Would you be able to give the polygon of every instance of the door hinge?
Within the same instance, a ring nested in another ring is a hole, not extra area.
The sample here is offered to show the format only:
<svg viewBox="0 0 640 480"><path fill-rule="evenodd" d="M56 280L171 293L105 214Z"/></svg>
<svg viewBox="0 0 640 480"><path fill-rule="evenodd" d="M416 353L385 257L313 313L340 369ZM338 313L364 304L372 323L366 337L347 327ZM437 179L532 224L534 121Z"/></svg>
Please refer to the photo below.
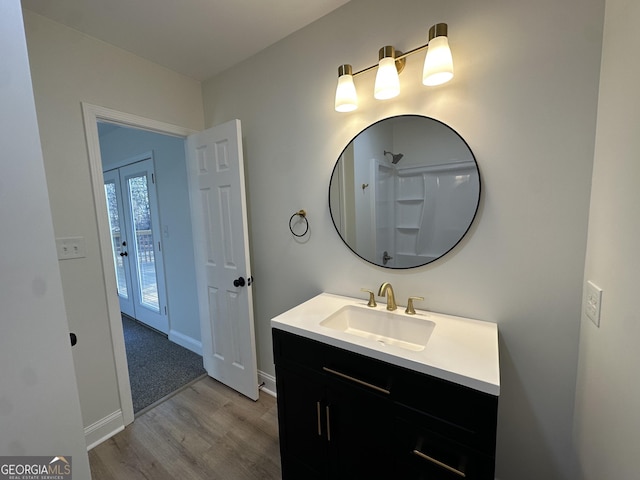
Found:
<svg viewBox="0 0 640 480"><path fill-rule="evenodd" d="M167 315L167 308L168 307L164 306L164 314Z"/></svg>
<svg viewBox="0 0 640 480"><path fill-rule="evenodd" d="M155 180L154 173L152 173L151 176L152 183L155 184Z"/></svg>
<svg viewBox="0 0 640 480"><path fill-rule="evenodd" d="M161 251L161 245L159 241L158 244L158 251Z"/></svg>

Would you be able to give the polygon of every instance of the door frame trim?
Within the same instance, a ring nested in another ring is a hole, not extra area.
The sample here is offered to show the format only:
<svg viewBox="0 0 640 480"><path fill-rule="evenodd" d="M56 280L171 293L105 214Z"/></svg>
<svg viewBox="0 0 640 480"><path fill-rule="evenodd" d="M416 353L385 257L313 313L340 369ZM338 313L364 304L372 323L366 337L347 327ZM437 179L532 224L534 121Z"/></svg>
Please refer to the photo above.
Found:
<svg viewBox="0 0 640 480"><path fill-rule="evenodd" d="M183 138L198 131L167 123L87 103L81 102L82 112L89 160L90 174L98 232L99 251L105 284L105 297L111 334L111 342L114 354L119 398L122 412L123 427L131 424L134 419L133 407L120 310L116 285L115 269L113 264L110 232L106 201L97 123L103 121L120 125Z"/></svg>

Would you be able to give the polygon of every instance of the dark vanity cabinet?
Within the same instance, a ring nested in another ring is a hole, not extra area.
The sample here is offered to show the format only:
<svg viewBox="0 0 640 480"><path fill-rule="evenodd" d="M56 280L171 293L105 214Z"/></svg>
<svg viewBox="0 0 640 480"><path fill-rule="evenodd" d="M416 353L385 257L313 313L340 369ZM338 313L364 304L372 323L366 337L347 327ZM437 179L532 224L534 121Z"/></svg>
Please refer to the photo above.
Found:
<svg viewBox="0 0 640 480"><path fill-rule="evenodd" d="M444 480L465 478L471 480L494 480L497 397L277 329L273 329L274 353L276 368L281 455L283 480L320 479L363 479Z"/></svg>

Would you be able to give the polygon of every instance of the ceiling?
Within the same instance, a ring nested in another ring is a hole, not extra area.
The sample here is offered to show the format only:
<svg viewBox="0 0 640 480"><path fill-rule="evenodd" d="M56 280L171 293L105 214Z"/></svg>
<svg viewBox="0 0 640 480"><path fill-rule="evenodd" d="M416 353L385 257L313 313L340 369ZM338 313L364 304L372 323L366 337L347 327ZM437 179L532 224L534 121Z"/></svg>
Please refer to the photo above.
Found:
<svg viewBox="0 0 640 480"><path fill-rule="evenodd" d="M344 4L350 0L22 0L23 7L63 24L175 71L201 81L214 76L271 45Z"/></svg>

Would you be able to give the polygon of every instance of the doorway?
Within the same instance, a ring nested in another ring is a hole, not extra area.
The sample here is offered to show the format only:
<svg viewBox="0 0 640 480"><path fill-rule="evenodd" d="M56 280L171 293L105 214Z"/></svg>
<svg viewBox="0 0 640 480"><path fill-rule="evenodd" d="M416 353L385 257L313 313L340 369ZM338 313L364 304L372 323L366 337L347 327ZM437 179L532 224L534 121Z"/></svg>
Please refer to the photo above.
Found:
<svg viewBox="0 0 640 480"><path fill-rule="evenodd" d="M160 238L160 224L153 158L146 158L103 172L117 286L121 312L163 333L168 334L169 324L166 306L166 296L163 254Z"/></svg>
<svg viewBox="0 0 640 480"><path fill-rule="evenodd" d="M189 203L188 177L183 135L171 135L97 117L95 124L99 152L101 189L105 203L103 213L106 220L108 255L105 259L105 281L112 288L109 299L116 299L112 323L113 343L123 341L127 386L132 397L133 413L169 394L175 379L182 378L189 380L202 374L202 351L196 288L192 230ZM115 274L113 281L108 278L109 270ZM199 360L199 369L192 368L196 363L195 355Z"/></svg>
<svg viewBox="0 0 640 480"><path fill-rule="evenodd" d="M198 191L198 175L213 169L224 171L241 181L238 195L230 195L237 189L224 188L219 192L229 210L243 228L232 235L239 243L232 242L234 252L240 246L244 256L248 255L247 219L244 192L240 125L238 119L205 131L216 136L221 133L225 138L215 139L214 143L189 149L188 174L185 182L188 186L184 208L177 208L175 198L164 190L166 184L160 181L160 167L159 156L154 155L160 211L162 239L165 245L175 237L185 233L192 235L191 220L195 220L194 233L189 242L190 252L177 250L172 257L167 247L163 249L167 284L167 307L169 311L169 338L173 337L176 343L188 345L203 354L205 349L211 355L212 332L205 329L218 314L215 304L211 305L206 301L211 292L201 280L202 268L191 261L194 250L194 238L198 239L198 258L203 259L202 242L208 242L209 250L214 247L214 258L224 252L218 250L217 245L227 245L223 242L211 243L213 239L203 235L203 225L207 220L200 211L189 215L191 205L201 205L203 193ZM129 128L178 140L183 154L186 139L196 132L181 127L94 105L83 103L82 107L98 226L100 255L105 279L105 290L121 410L113 418L112 424L119 424L123 427L132 423L134 418L123 331L114 265L112 243L104 185L101 144L98 128L100 123ZM247 334L241 336L241 340L249 346L248 352L252 356L245 363L253 368L247 373L257 392L258 384L252 308L250 290L253 284L247 257L246 272L239 275L249 278L249 282L243 284L244 290L237 291L238 276L230 285L224 284L221 288L230 296L248 304L249 314L239 318L240 309L233 310L234 318L228 318L228 323L245 322ZM176 302L172 295L181 289L190 292L197 300L188 303L197 313L196 332L192 338L174 330L177 321L182 317L174 313ZM180 265L193 265L191 274L181 277L171 273L172 258ZM189 227L175 228L165 215L166 208L178 213L173 218L176 223L187 222ZM234 155L226 156L236 150L240 154L237 162ZM202 341L193 341L200 336L200 326L203 326ZM232 135L226 136L230 126L234 126ZM196 284L192 288L186 284L189 280ZM236 360L233 354L228 356L229 361ZM163 177L171 179L175 176L170 174ZM207 372L215 378L217 372ZM115 142L119 147L126 142ZM215 233L209 229L205 233ZM223 336L230 332L222 331Z"/></svg>

